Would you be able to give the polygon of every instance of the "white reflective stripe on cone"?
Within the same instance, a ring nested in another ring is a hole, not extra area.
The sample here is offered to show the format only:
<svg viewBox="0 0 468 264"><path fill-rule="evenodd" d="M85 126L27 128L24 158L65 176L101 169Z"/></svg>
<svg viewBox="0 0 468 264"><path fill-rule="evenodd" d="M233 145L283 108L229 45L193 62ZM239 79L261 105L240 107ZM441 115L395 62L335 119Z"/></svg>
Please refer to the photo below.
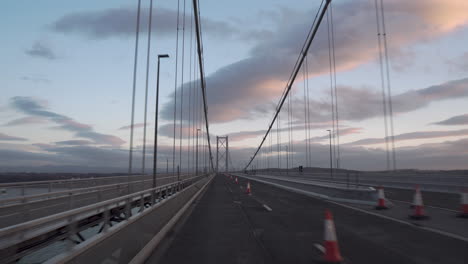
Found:
<svg viewBox="0 0 468 264"><path fill-rule="evenodd" d="M378 198L381 199L385 199L385 197L384 192L382 188L381 187L378 191Z"/></svg>
<svg viewBox="0 0 468 264"><path fill-rule="evenodd" d="M422 196L420 192L418 191L415 196L414 206L415 205L417 205L422 206L423 204Z"/></svg>
<svg viewBox="0 0 468 264"><path fill-rule="evenodd" d="M326 220L325 221L325 241L337 241L335 229L333 221L328 219Z"/></svg>

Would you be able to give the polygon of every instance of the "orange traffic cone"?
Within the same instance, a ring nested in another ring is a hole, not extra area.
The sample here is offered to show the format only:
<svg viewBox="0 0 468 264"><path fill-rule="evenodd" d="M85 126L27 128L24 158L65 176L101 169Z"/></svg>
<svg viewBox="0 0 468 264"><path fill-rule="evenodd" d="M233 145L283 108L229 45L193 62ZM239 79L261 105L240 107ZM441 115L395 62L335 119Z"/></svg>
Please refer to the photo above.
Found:
<svg viewBox="0 0 468 264"><path fill-rule="evenodd" d="M235 183L238 184L238 178L236 176L235 181Z"/></svg>
<svg viewBox="0 0 468 264"><path fill-rule="evenodd" d="M340 253L336 235L335 226L333 220L333 218L331 212L327 209L326 208L325 215L325 234L324 232L325 240L324 245L325 249L324 256L324 262L327 263L342 263L343 259Z"/></svg>
<svg viewBox="0 0 468 264"><path fill-rule="evenodd" d="M424 214L423 203L422 196L419 187L417 187L415 192L414 201L414 214L409 216L411 218L417 220L427 219L428 217L428 216Z"/></svg>
<svg viewBox="0 0 468 264"><path fill-rule="evenodd" d="M413 196L413 200L411 204L410 203L410 208L414 208L414 206L416 202L416 193L417 193L419 189L419 185L417 185L416 184L415 189L416 190Z"/></svg>
<svg viewBox="0 0 468 264"><path fill-rule="evenodd" d="M251 193L251 188L250 183L248 180L247 185L246 193L250 195Z"/></svg>
<svg viewBox="0 0 468 264"><path fill-rule="evenodd" d="M378 210L384 210L389 208L385 205L385 197L383 187L379 186L381 187L378 187L378 202L376 207L374 208Z"/></svg>
<svg viewBox="0 0 468 264"><path fill-rule="evenodd" d="M461 212L457 215L460 217L464 218L468 218L468 189L465 189L464 192L461 193Z"/></svg>

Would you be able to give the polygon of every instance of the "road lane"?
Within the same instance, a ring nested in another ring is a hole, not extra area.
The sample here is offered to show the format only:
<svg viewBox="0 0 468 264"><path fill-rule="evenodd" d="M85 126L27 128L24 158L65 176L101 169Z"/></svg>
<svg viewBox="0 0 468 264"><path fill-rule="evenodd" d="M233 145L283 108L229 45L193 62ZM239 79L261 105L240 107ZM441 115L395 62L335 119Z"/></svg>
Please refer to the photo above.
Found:
<svg viewBox="0 0 468 264"><path fill-rule="evenodd" d="M262 183L251 181L252 195L245 195L246 179L239 178L240 183L236 184L224 176L217 176L214 182L207 192L195 206L192 214L188 216L186 222L174 236L171 245L158 261L163 263L312 263L322 255L317 245L323 244L323 221L325 208L329 208L334 214L338 237L343 256L350 263L381 263L385 264L396 263L447 263L460 264L468 262L468 243L466 242L418 228L371 215L321 200L294 193ZM246 233L249 229L251 239L247 239ZM264 204L272 210L266 210Z"/></svg>

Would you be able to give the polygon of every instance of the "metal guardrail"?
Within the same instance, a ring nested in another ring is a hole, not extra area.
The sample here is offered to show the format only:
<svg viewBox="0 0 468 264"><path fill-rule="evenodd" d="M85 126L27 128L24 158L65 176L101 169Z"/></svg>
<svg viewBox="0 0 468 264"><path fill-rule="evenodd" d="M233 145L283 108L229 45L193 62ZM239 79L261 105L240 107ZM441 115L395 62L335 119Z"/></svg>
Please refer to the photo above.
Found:
<svg viewBox="0 0 468 264"><path fill-rule="evenodd" d="M39 181L5 183L0 183L0 190L3 195L12 192L18 193L18 196L26 196L28 193L34 195L38 190L43 193L52 193L54 190L59 191L70 190L80 188L89 188L97 186L118 183L123 183L129 181L152 179L152 175L134 175L130 176L125 176L98 177L96 178L72 179ZM172 174L157 174L163 176L177 176ZM184 173L179 176L185 175Z"/></svg>
<svg viewBox="0 0 468 264"><path fill-rule="evenodd" d="M112 224L112 222L128 220L132 215L132 211L136 209L140 212L144 211L147 206L151 206L183 189L206 176L197 176L177 182L172 183L123 196L49 216L12 226L0 229L0 258L2 262L12 262L30 253L32 249L40 248L50 244L50 240L61 240L75 236L81 237L79 232L87 228L101 224L101 228L100 232L108 229Z"/></svg>
<svg viewBox="0 0 468 264"><path fill-rule="evenodd" d="M468 176L458 175L453 175L439 176L435 174L426 175L422 174L410 174L406 173L402 174L392 174L391 172L381 173L367 172L363 173L359 172L355 173L335 173L332 178L328 173L309 173L305 172L301 173L297 171L289 171L287 174L286 171L276 171L260 170L255 173L262 175L268 175L294 178L299 177L302 179L334 183L344 183L350 186L374 186L379 185L398 188L413 189L415 185L419 185L423 189L430 191L437 191L457 193L468 187Z"/></svg>
<svg viewBox="0 0 468 264"><path fill-rule="evenodd" d="M121 183L117 183L105 185L99 185L94 187L90 187L74 189L54 192L48 192L39 194L23 196L16 197L4 199L0 199L0 208L6 206L29 202L62 197L67 196L69 197L73 195L91 192L96 191L102 191L108 189L120 189L121 186L126 188L129 182L123 182ZM139 179L139 180L130 181L130 184L142 184L143 187L145 183L152 182L152 179L143 180ZM177 178L177 176L168 176L164 177L158 178L158 182L169 178ZM132 190L129 191L132 192Z"/></svg>

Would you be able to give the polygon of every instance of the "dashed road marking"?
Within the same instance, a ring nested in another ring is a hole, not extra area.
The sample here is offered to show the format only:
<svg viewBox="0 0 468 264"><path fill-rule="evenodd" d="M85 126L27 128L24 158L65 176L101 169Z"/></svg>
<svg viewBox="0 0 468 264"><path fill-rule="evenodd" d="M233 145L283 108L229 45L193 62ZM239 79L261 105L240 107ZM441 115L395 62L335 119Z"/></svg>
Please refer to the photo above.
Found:
<svg viewBox="0 0 468 264"><path fill-rule="evenodd" d="M325 248L320 244L316 243L312 244L320 251L323 253L325 253Z"/></svg>
<svg viewBox="0 0 468 264"><path fill-rule="evenodd" d="M266 210L271 212L272 210L268 205L264 204L263 205L263 206Z"/></svg>

